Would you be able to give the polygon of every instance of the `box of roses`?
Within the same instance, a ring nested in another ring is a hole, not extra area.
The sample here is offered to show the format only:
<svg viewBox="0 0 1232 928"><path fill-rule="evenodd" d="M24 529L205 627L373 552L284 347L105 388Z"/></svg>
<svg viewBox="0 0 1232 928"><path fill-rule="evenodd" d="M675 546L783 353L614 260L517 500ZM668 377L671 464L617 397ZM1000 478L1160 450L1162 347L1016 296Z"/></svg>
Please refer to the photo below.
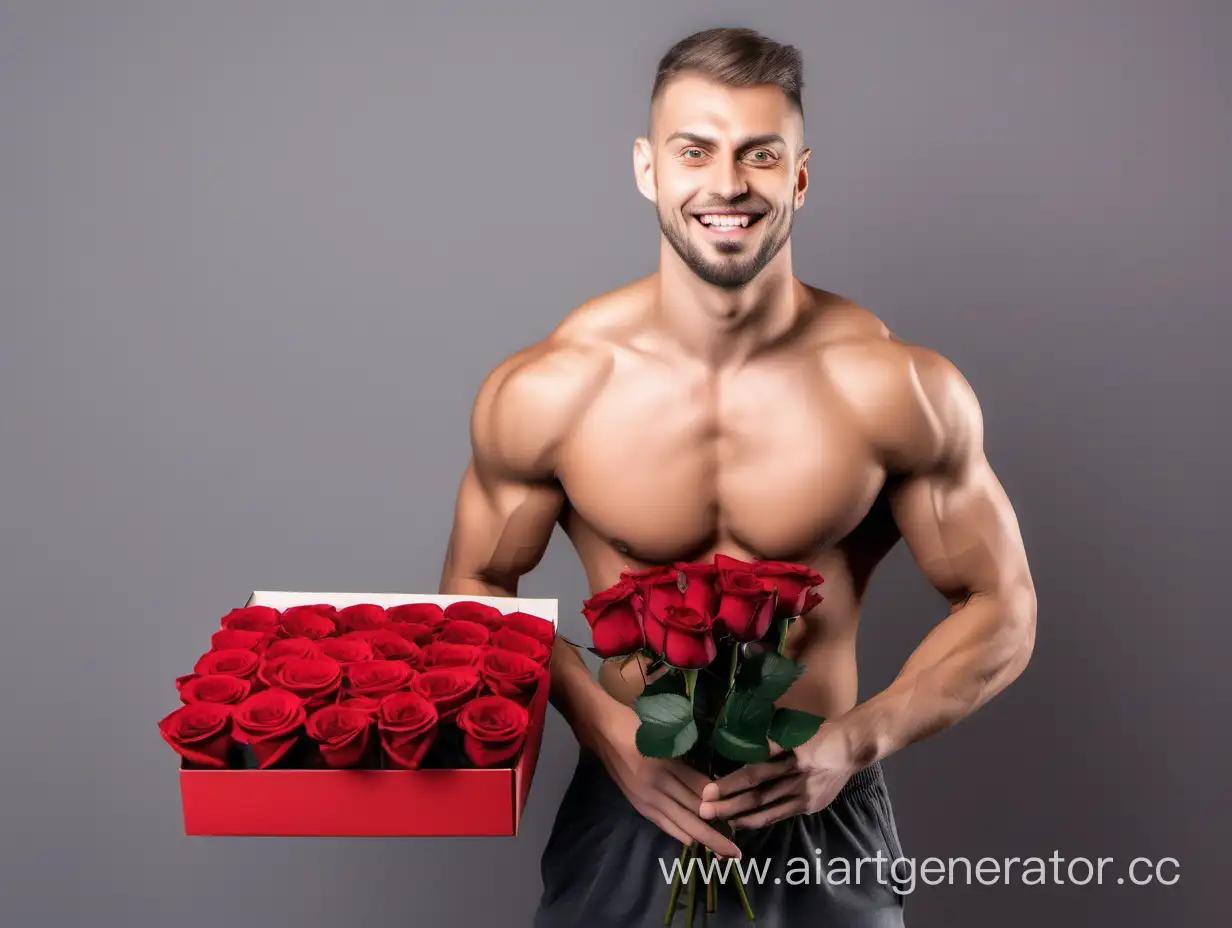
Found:
<svg viewBox="0 0 1232 928"><path fill-rule="evenodd" d="M174 680L179 705L158 722L162 738L180 757L179 781L185 833L192 835L294 836L496 836L517 834L537 761L549 696L549 659L556 632L557 600L479 596L259 591L218 621L190 671Z"/></svg>

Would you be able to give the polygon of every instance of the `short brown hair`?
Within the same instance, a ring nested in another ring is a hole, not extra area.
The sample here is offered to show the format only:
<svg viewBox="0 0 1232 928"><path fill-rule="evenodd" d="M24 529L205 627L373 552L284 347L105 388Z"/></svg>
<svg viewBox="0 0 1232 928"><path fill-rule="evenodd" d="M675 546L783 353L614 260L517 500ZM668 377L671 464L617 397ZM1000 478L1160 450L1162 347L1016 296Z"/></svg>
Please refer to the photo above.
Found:
<svg viewBox="0 0 1232 928"><path fill-rule="evenodd" d="M737 87L772 85L780 88L802 116L803 67L801 54L795 47L776 42L749 28L714 28L695 33L676 43L660 60L651 95L652 107L671 78L684 73L694 73L725 85Z"/></svg>

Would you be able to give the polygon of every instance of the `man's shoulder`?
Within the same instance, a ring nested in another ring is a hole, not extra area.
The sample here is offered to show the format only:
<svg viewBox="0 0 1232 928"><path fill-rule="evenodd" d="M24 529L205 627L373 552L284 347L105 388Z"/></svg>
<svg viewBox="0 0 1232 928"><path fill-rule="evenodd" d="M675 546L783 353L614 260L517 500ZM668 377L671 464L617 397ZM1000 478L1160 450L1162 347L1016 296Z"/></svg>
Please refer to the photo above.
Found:
<svg viewBox="0 0 1232 928"><path fill-rule="evenodd" d="M831 335L822 354L829 383L842 394L878 449L895 469L913 470L938 464L981 438L982 423L979 403L968 381L953 361L932 347L914 343L898 335L871 311L843 300L834 309Z"/></svg>
<svg viewBox="0 0 1232 928"><path fill-rule="evenodd" d="M521 463L521 469L548 475L556 448L611 377L615 362L615 353L623 335L630 330L636 302L630 286L594 298L572 309L548 335L501 360L484 378L476 398L472 420L472 439L478 452L486 452Z"/></svg>

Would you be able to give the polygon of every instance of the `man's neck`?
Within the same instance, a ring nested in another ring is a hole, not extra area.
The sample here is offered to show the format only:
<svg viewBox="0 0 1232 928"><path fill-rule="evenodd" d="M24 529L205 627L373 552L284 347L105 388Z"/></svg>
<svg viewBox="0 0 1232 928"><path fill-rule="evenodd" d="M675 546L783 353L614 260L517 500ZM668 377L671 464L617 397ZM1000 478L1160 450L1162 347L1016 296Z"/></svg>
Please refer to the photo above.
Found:
<svg viewBox="0 0 1232 928"><path fill-rule="evenodd" d="M702 280L682 262L666 241L656 280L656 320L662 331L688 355L712 367L738 367L765 347L777 341L794 327L799 317L801 286L792 273L789 242L749 285L733 290L717 287Z"/></svg>

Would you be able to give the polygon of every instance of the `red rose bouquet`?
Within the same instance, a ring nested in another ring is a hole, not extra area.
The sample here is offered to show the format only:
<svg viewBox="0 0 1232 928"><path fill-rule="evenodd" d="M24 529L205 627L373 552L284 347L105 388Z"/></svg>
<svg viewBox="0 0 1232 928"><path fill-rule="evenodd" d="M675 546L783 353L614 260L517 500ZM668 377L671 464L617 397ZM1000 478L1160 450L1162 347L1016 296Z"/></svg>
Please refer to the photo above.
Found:
<svg viewBox="0 0 1232 928"><path fill-rule="evenodd" d="M823 720L817 716L775 705L801 674L803 667L782 655L789 625L823 601L813 590L824 578L805 565L768 561L744 561L718 553L710 563L686 563L622 573L616 584L585 601L582 611L592 631L593 645L589 650L605 660L645 659L647 684L633 706L641 721L636 733L636 747L646 757L679 758L714 778L770 757L770 741L789 751L813 737ZM676 910L682 871L700 850L696 842L685 846L669 899L665 922L669 925ZM738 877L735 885L749 921L755 917ZM716 910L717 885L707 885L706 910ZM688 923L693 923L694 883L688 898Z"/></svg>
<svg viewBox="0 0 1232 928"><path fill-rule="evenodd" d="M494 606L469 600L443 605L417 603L386 607L366 602L341 608L325 604L299 605L280 610L263 604L237 608L225 615L191 672L175 680L181 706L159 721L160 735L190 769L492 768L514 766L526 741L531 701L546 683L555 623L524 612L503 613Z"/></svg>

